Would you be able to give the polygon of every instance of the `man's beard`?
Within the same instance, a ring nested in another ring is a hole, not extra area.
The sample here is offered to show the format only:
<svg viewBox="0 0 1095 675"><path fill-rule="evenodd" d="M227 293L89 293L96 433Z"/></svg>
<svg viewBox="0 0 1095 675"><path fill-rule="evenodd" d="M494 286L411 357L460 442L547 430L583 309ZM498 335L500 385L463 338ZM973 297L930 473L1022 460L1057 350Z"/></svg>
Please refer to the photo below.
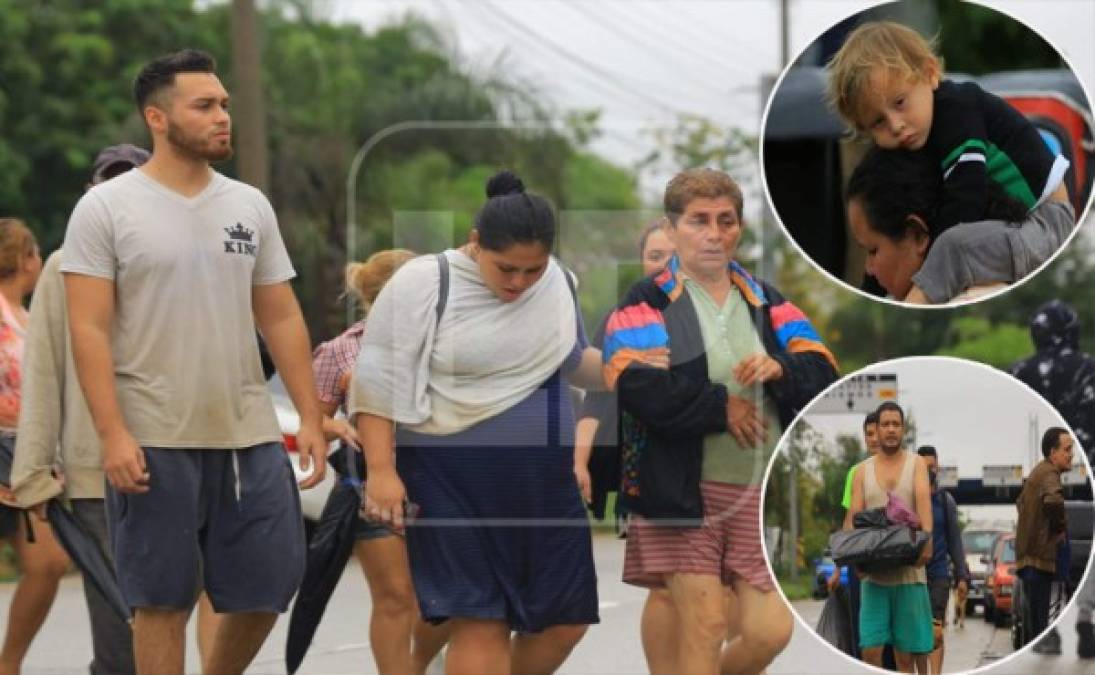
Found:
<svg viewBox="0 0 1095 675"><path fill-rule="evenodd" d="M209 162L215 162L227 160L232 156L233 152L230 142L221 145L210 140L206 140L185 134L179 127L168 122L167 139L177 150L181 154L190 158L203 160Z"/></svg>
<svg viewBox="0 0 1095 675"><path fill-rule="evenodd" d="M899 439L892 447L888 446L885 442L880 442L879 447L880 452L888 456L891 456L897 453L901 448L901 444Z"/></svg>

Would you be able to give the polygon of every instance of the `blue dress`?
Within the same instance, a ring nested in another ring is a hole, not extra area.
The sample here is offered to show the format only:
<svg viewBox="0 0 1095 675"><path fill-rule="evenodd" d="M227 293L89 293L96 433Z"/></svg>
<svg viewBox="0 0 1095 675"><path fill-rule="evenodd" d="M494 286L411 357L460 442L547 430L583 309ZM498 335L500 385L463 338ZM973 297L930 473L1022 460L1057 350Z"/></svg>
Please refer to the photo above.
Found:
<svg viewBox="0 0 1095 675"><path fill-rule="evenodd" d="M555 625L598 623L598 598L589 524L573 472L574 413L563 373L577 366L585 340L583 334L563 367L524 400L500 414L456 434L435 437L402 430L397 431L397 468L410 500L420 507L416 519L405 531L414 586L423 618L434 623L455 617L506 621L513 631L536 632Z"/></svg>

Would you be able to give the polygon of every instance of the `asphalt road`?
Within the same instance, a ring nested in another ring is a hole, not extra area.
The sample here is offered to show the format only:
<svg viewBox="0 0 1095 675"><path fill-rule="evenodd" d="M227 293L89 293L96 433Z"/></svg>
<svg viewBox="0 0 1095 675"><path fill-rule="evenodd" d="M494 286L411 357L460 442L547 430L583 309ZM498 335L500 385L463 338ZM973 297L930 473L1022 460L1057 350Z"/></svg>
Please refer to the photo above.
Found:
<svg viewBox="0 0 1095 675"><path fill-rule="evenodd" d="M606 535L595 537L594 549L599 578L601 624L592 627L560 672L567 675L632 675L646 672L639 637L639 619L645 591L622 584L623 542ZM363 578L355 563L346 570L308 656L300 672L310 675L375 674L367 628L370 602ZM24 663L23 675L74 675L86 673L91 651L91 638L79 575L65 578L53 610ZM872 672L856 665L819 640L800 619L789 646L767 670L772 675L808 674L817 675ZM978 616L968 618L965 631L951 630L947 637L950 648L946 671L989 664L1010 651L1006 630L994 630ZM1079 662L1075 656L1074 612L1068 613L1063 622L1064 656L1048 658L1028 653L1004 662L990 672L1023 675L1095 673L1095 664ZM281 617L248 673L254 675L284 673L283 652L288 620ZM817 622L821 602L796 603L796 609L809 626ZM187 659L188 672L197 673L197 652L191 625ZM0 607L7 607L14 589L14 584L0 584Z"/></svg>
<svg viewBox="0 0 1095 675"><path fill-rule="evenodd" d="M995 628L992 623L985 622L979 609L976 615L967 617L963 627L948 625L945 634L945 649L944 672L949 673L971 670L991 662L996 661L1012 652L1010 641L1010 633L1008 628ZM824 601L799 601L794 603L794 609L806 624L812 626L816 624L822 611Z"/></svg>
<svg viewBox="0 0 1095 675"><path fill-rule="evenodd" d="M1010 627L997 628L985 621L979 609L974 616L967 616L964 629L948 624L945 636L946 649L943 673L957 673L977 669L995 675L1057 675L1074 675L1095 673L1095 662L1079 660L1076 656L1075 609L1066 612L1059 624L1062 641L1062 656L1043 656L1033 653L1028 649L1017 655L1011 647ZM824 643L805 627L815 625L822 611L823 601L799 601L792 604L800 622L796 626L795 639L769 672L798 673L868 673L877 671L859 666ZM827 651L830 656L840 659L839 665L833 666L829 659L821 659L820 650ZM953 611L951 607L947 623L952 623Z"/></svg>

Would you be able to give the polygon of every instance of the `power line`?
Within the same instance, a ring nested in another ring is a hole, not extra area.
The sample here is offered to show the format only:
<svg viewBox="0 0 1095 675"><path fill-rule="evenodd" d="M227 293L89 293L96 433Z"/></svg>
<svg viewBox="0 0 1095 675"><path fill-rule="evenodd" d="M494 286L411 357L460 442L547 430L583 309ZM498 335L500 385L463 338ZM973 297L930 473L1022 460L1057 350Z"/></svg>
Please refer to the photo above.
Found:
<svg viewBox="0 0 1095 675"><path fill-rule="evenodd" d="M493 42L497 42L497 33L505 34L514 44L527 45L538 52L553 57L557 54L548 47L528 42L526 33L515 29L509 24L505 23L481 6L477 1L463 6L474 8L475 12L481 16L494 27L495 33ZM603 96L604 87L600 80L591 76L583 70L570 65L574 73L581 81L570 80L567 84L579 84L588 93L592 94L591 98L596 99Z"/></svg>
<svg viewBox="0 0 1095 675"><path fill-rule="evenodd" d="M549 49L556 55L577 66L600 79L603 83L661 110L679 116L691 114L664 103L660 100L622 82L619 75L605 70L584 58L573 53L511 16L491 0L483 0L483 4L492 9L495 17L506 23L521 34L535 40Z"/></svg>
<svg viewBox="0 0 1095 675"><path fill-rule="evenodd" d="M694 30L697 26L704 27L710 25L710 21L704 21L702 16L697 17L698 21L694 20L677 21L680 15L673 11L659 12L657 16L646 13L657 28L659 34L670 34L688 39L701 40L706 34ZM726 47L739 52L738 58L733 63L743 62L750 63L757 61L757 56L766 51L746 42L743 38L747 31L740 30L732 31L731 26L727 25L723 42ZM628 8L632 11L645 8L650 8L653 3L647 2L639 3L627 3ZM680 8L679 4L658 2L657 8ZM778 53L772 52L773 67L778 66ZM693 0L693 4L713 5L716 3L697 3ZM734 3L723 3L723 6L732 6ZM669 22L675 25L668 26ZM778 21L778 16L774 19Z"/></svg>
<svg viewBox="0 0 1095 675"><path fill-rule="evenodd" d="M638 28L638 33L623 28L626 22L618 20L627 13L614 17L614 22L592 11L590 5L564 3L564 5L590 22L600 27L609 33L622 38L626 36L631 44L647 54L665 54L665 43L655 40L651 40L651 32ZM672 69L676 79L687 79L701 89L710 90L718 87L712 85L712 82L720 82L726 79L722 74L710 73L711 81L703 81L693 76L697 69L691 63L686 67ZM670 59L658 59L662 65L672 65ZM699 58L696 52L692 52L693 58ZM635 23L628 23L631 28L635 28ZM681 55L676 53L678 61Z"/></svg>
<svg viewBox="0 0 1095 675"><path fill-rule="evenodd" d="M656 17L636 11L641 7L638 3L632 4L628 3L625 11L615 11L611 17L611 22L628 24L647 40L651 40L658 50L664 51L669 47L673 53L680 52L689 54L695 60L687 65L693 72L697 67L712 62L712 53L693 47L693 43L702 42L712 43L712 34L689 33L685 34L674 31L667 31L663 19L665 15ZM739 61L717 55L719 68L726 68L752 77L752 71L741 65ZM580 6L587 9L593 7L604 8L608 11L613 11L609 4L594 5L584 4ZM734 43L727 40L716 40L720 47L731 47ZM724 72L706 71L712 76L721 79L726 79ZM610 22L608 17L603 17L603 21ZM660 5L660 7L674 7L671 5ZM646 22L641 17L649 19Z"/></svg>

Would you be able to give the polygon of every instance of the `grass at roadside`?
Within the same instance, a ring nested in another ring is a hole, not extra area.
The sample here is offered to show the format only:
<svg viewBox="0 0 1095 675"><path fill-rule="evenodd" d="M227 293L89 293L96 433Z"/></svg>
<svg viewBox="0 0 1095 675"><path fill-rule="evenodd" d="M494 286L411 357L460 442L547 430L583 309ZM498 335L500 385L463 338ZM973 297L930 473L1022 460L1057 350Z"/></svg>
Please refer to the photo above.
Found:
<svg viewBox="0 0 1095 675"><path fill-rule="evenodd" d="M615 518L615 511L617 492L610 492L607 496L605 511L605 516L603 520L596 520L590 512L589 517L590 527L597 532L615 532L616 523Z"/></svg>
<svg viewBox="0 0 1095 675"><path fill-rule="evenodd" d="M812 592L810 578L804 573L799 576L797 581L792 582L789 577L779 576L778 581L784 593L790 601L809 599L812 597Z"/></svg>

